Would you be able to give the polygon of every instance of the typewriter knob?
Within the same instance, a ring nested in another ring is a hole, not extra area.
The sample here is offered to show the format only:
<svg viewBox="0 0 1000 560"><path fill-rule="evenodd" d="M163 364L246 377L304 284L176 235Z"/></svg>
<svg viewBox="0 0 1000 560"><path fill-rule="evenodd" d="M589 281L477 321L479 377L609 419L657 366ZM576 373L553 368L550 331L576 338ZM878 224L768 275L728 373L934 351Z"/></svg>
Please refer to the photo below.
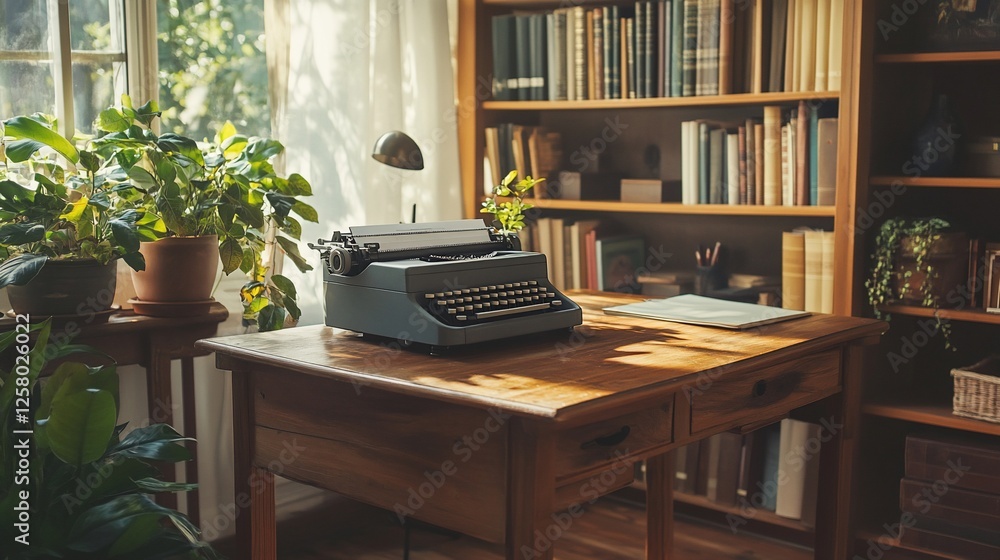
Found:
<svg viewBox="0 0 1000 560"><path fill-rule="evenodd" d="M352 267L352 260L351 253L346 249L342 247L335 247L331 249L329 256L329 263L330 271L335 274L346 274Z"/></svg>

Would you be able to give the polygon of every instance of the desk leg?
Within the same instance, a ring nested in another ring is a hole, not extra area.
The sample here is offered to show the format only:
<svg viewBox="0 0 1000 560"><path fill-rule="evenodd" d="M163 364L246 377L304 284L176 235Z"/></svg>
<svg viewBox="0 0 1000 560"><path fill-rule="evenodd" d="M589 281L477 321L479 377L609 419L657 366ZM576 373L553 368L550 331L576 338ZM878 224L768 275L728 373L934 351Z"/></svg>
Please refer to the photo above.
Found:
<svg viewBox="0 0 1000 560"><path fill-rule="evenodd" d="M649 458L646 462L646 486L647 535L646 556L647 560L667 560L671 555L673 544L673 505L674 451Z"/></svg>
<svg viewBox="0 0 1000 560"><path fill-rule="evenodd" d="M826 417L833 420L833 425L841 425L830 441L824 443L820 455L820 480L833 482L820 485L817 513L815 555L816 560L847 560L851 558L855 538L852 507L855 483L854 474L858 445L858 429L861 413L861 347L853 346L846 349L844 357L843 392L827 400L830 405L826 407ZM831 429L825 426L824 431Z"/></svg>
<svg viewBox="0 0 1000 560"><path fill-rule="evenodd" d="M506 528L506 560L518 560L529 558L540 560L552 560L554 548L564 531L553 519L553 509L555 489L554 458L554 442L550 431L540 431L531 423L514 417L510 422L508 501Z"/></svg>
<svg viewBox="0 0 1000 560"><path fill-rule="evenodd" d="M191 454L191 460L185 464L185 483L198 483L198 460L196 414L196 401L194 385L194 371L193 358L188 356L181 359L182 373L182 390L184 435L196 440L195 444L190 446ZM200 503L198 489L193 489L186 494L188 517L195 526L200 526Z"/></svg>
<svg viewBox="0 0 1000 560"><path fill-rule="evenodd" d="M253 382L250 373L245 371L232 371L234 424L234 493L237 510L235 526L237 547L237 558L249 560L276 560L275 511L273 474L254 465L254 428L255 424Z"/></svg>
<svg viewBox="0 0 1000 560"><path fill-rule="evenodd" d="M157 351L155 343L150 343L148 362L146 365L148 414L150 423L163 423L174 427L171 379L171 361L169 356ZM157 502L165 507L176 510L178 503L177 493L165 493L157 496ZM176 466L172 463L161 464L162 476L165 481L176 481Z"/></svg>

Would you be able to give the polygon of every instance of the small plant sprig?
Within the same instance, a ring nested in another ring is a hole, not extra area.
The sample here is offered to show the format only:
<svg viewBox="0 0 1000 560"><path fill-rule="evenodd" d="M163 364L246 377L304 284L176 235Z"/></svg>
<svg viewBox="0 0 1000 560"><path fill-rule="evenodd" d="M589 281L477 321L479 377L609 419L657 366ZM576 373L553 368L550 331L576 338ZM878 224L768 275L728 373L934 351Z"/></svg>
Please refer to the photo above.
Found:
<svg viewBox="0 0 1000 560"><path fill-rule="evenodd" d="M493 190L493 197L484 201L481 213L493 214L495 218L494 223L502 235L513 234L524 228L524 212L535 205L524 202L523 197L527 192L538 184L545 180L545 178L534 179L530 176L526 176L518 182L512 183L518 176L518 170L512 170L507 175ZM513 197L497 204L497 197Z"/></svg>
<svg viewBox="0 0 1000 560"><path fill-rule="evenodd" d="M923 306L938 309L939 302L933 291L933 283L939 276L938 270L930 263L930 256L933 243L939 239L942 232L951 226L948 222L938 218L918 219L892 218L883 223L876 238L872 261L871 275L865 284L870 304L876 317L888 320L892 318L880 308L898 299L917 297ZM912 250L916 269L899 273L898 258L903 247L903 238L908 238L912 246L906 249ZM945 348L954 350L951 340L951 325L935 313L936 325L943 336ZM919 286L915 286L910 283L915 271L923 276ZM898 294L894 287L894 281L902 274L903 283Z"/></svg>

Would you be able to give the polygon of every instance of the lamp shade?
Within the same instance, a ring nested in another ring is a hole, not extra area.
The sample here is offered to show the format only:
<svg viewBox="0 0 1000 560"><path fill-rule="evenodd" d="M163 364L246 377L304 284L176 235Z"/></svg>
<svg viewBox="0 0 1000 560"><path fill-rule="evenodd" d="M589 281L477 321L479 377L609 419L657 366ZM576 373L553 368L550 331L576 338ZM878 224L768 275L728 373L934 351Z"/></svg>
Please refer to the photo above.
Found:
<svg viewBox="0 0 1000 560"><path fill-rule="evenodd" d="M422 154L416 142L406 134L400 131L391 131L384 134L377 140L373 149L372 156L377 161L396 168L411 170L420 170L424 168Z"/></svg>

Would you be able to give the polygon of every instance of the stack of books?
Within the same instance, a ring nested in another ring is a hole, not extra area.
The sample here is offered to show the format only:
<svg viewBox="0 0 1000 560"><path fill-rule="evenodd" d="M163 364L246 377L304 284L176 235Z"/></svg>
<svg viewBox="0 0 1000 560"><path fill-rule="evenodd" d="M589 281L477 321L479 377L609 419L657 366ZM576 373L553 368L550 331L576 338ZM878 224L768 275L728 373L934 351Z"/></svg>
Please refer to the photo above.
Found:
<svg viewBox="0 0 1000 560"><path fill-rule="evenodd" d="M834 206L836 193L838 120L835 116L820 118L824 110L821 104L809 104L802 100L796 108L786 111L776 106L764 107L763 120L749 119L742 123L715 123L703 120L681 122L682 203L688 204L766 205L771 206Z"/></svg>
<svg viewBox="0 0 1000 560"><path fill-rule="evenodd" d="M836 91L840 86L843 16L843 4L835 0L643 0L633 4L586 8L579 6L557 9L551 12L517 12L492 18L494 74L492 84L494 100L576 100L641 98L773 92Z"/></svg>
<svg viewBox="0 0 1000 560"><path fill-rule="evenodd" d="M834 232L815 231L806 229L783 233L782 240L782 308L819 313L833 313Z"/></svg>
<svg viewBox="0 0 1000 560"><path fill-rule="evenodd" d="M910 548L945 555L950 558L1000 558L1000 447L994 442L970 441L911 436L906 439L905 464L905 476L900 483L900 508L902 512L900 542Z"/></svg>

